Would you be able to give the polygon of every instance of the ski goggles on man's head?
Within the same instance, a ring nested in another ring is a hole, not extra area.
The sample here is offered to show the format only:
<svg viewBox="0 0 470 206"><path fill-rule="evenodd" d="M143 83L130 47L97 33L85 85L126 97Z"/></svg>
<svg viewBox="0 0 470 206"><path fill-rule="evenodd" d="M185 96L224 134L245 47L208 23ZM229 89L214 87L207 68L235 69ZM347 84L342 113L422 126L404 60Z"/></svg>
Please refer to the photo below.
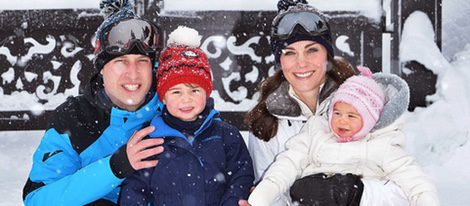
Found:
<svg viewBox="0 0 470 206"><path fill-rule="evenodd" d="M298 24L304 29L307 34L314 36L319 36L324 35L329 33L329 29L326 21L320 16L317 13L309 11L297 11L293 12L287 12L276 17L273 21L271 36L272 40L285 40L289 38L295 32L295 28Z"/></svg>
<svg viewBox="0 0 470 206"><path fill-rule="evenodd" d="M159 29L154 25L144 20L138 19L127 19L129 20L124 20L114 25L105 33L100 36L97 42L95 54L100 53L104 51L109 54L114 55L123 55L127 54L136 46L142 54L156 52L161 49L160 34Z"/></svg>

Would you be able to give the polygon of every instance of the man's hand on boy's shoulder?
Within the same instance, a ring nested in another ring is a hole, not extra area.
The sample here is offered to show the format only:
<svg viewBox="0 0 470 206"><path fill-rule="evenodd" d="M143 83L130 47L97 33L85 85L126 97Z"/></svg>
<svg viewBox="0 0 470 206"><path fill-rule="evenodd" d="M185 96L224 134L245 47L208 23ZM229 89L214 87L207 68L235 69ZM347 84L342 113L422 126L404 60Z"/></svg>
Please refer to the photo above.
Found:
<svg viewBox="0 0 470 206"><path fill-rule="evenodd" d="M163 152L163 146L160 145L165 141L161 138L150 138L142 139L155 130L155 126L149 126L135 132L128 141L126 151L127 151L127 155L129 162L134 170L139 170L145 168L155 167L159 160L146 160L147 158L152 156L157 155Z"/></svg>

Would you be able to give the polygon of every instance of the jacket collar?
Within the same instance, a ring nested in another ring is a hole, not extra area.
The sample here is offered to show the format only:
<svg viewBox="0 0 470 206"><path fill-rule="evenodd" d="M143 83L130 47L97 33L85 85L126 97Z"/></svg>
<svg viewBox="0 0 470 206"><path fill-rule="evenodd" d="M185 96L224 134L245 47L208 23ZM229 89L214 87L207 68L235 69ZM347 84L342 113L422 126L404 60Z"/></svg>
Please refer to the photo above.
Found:
<svg viewBox="0 0 470 206"><path fill-rule="evenodd" d="M184 134L177 129L170 127L163 119L163 114L159 113L153 119L151 123L151 125L156 125L157 129L153 132L149 134L149 136L154 137L168 137L168 136L184 138L185 139L192 145L192 141L189 141ZM199 128L194 132L194 136L196 137L206 130L215 120L220 120L219 117L219 112L213 108L213 99L209 97L205 110L209 111L203 122Z"/></svg>
<svg viewBox="0 0 470 206"><path fill-rule="evenodd" d="M410 99L410 90L408 84L401 78L394 74L376 73L371 76L384 89L385 95L385 104L383 108L380 116L375 126L371 131L374 131L388 126L395 122L398 119L407 111Z"/></svg>
<svg viewBox="0 0 470 206"><path fill-rule="evenodd" d="M279 87L272 93L267 97L266 102L266 106L268 111L273 115L279 118L285 118L308 117L312 115L312 112L308 108L308 106L299 99L295 95L288 81L283 81ZM326 82L322 85L320 89L320 93L319 104L318 103L316 114L320 113L324 110L320 108L324 101L330 97L331 93L335 91L339 87L331 78L327 77Z"/></svg>
<svg viewBox="0 0 470 206"><path fill-rule="evenodd" d="M119 117L117 118L111 118L111 120L110 124L113 125L121 125L125 123L126 122L132 120L128 118L139 119L142 121L135 121L138 122L145 122L149 121L156 115L160 112L161 105L162 105L158 98L158 95L155 95L151 100L142 106L137 110L133 112L117 108L118 107L112 107L111 110L111 116L114 117Z"/></svg>

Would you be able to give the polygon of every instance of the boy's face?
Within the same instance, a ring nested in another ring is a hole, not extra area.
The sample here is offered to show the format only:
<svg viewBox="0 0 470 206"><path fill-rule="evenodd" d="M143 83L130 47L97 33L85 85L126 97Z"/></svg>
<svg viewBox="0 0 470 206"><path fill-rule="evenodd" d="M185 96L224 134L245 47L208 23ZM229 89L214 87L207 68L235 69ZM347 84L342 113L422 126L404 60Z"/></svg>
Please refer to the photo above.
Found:
<svg viewBox="0 0 470 206"><path fill-rule="evenodd" d="M342 102L338 102L334 105L331 120L331 125L333 132L337 135L341 137L351 137L358 132L359 132L363 125L362 118L355 108L349 104Z"/></svg>
<svg viewBox="0 0 470 206"><path fill-rule="evenodd" d="M163 98L163 102L166 106L170 114L179 119L185 121L194 121L198 116L204 109L206 105L206 92L203 88L198 85L194 84L185 84L181 83L174 86L169 89L165 94Z"/></svg>
<svg viewBox="0 0 470 206"><path fill-rule="evenodd" d="M149 57L144 55L132 54L128 54L113 59L104 65L104 66L100 72L103 77L104 86L106 93L114 104L123 109L130 111L134 111L140 107L143 104L151 86L153 77L152 72L152 63Z"/></svg>

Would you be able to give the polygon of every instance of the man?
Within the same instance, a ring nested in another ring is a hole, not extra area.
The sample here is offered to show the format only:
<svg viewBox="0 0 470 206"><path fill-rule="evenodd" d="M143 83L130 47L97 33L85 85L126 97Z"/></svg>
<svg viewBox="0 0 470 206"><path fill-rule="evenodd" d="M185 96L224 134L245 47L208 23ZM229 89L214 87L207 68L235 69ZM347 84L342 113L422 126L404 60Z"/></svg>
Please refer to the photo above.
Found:
<svg viewBox="0 0 470 206"><path fill-rule="evenodd" d="M127 1L119 1L124 4L105 20L97 30L96 39L93 77L88 84L84 94L70 98L56 109L50 119L48 127L39 146L34 154L31 172L23 190L24 205L115 205L117 201L119 186L125 177L134 171L144 168L154 167L158 162L154 161L144 161L148 157L161 153L163 140L159 139L141 139L154 130L153 127L142 128L158 111L160 103L155 92L153 67L160 49L159 37L160 33L157 27L150 22L135 16Z"/></svg>

